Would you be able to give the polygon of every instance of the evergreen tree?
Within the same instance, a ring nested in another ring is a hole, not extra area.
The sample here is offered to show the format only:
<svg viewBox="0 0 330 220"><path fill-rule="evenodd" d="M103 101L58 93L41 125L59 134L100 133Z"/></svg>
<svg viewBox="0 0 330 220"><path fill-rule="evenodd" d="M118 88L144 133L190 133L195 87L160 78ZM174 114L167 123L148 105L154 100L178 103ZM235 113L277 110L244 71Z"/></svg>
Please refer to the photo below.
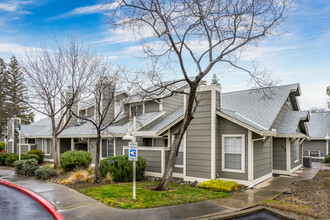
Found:
<svg viewBox="0 0 330 220"><path fill-rule="evenodd" d="M7 80L6 73L6 65L3 59L1 57L0 60L0 133L3 133L6 127L7 118L8 112L6 108L6 78Z"/></svg>
<svg viewBox="0 0 330 220"><path fill-rule="evenodd" d="M31 121L33 121L33 113L31 113L28 107L25 103L28 97L27 96L27 91L26 87L24 83L24 78L23 74L20 70L18 62L15 56L14 56L10 59L10 63L8 64L7 71L7 98L9 117L16 116L21 118L23 124L30 124Z"/></svg>
<svg viewBox="0 0 330 220"><path fill-rule="evenodd" d="M330 87L329 85L326 90L326 94L330 97ZM330 98L328 100L328 107L330 110Z"/></svg>
<svg viewBox="0 0 330 220"><path fill-rule="evenodd" d="M215 85L220 86L220 84L216 74L213 74L212 81L211 80L211 85Z"/></svg>

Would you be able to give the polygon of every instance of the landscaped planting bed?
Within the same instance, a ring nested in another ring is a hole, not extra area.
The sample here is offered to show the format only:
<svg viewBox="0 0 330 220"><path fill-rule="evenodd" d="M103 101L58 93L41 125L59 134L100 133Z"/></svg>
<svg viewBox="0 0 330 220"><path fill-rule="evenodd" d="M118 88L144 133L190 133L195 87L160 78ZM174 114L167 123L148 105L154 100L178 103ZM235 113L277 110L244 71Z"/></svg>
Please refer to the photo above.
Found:
<svg viewBox="0 0 330 220"><path fill-rule="evenodd" d="M133 200L132 195L132 183L119 183L81 189L79 191L86 195L91 197L103 203L112 207L127 209L140 209L176 205L208 200L226 197L232 195L224 192L215 192L182 184L170 183L170 191L154 191L153 189L159 182L143 181L141 182L137 182L136 201Z"/></svg>

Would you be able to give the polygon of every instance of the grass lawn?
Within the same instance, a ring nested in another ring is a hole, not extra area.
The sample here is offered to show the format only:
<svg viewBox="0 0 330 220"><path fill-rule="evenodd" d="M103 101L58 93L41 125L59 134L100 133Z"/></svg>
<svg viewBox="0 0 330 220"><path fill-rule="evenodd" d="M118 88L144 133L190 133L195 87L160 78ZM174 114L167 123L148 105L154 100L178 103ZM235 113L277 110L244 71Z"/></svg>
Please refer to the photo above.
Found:
<svg viewBox="0 0 330 220"><path fill-rule="evenodd" d="M126 209L139 209L175 205L182 204L213 199L221 198L226 197L232 195L227 193L221 192L214 192L203 189L193 187L186 185L182 185L174 183L171 183L170 187L170 191L164 192L152 191L152 187L156 186L157 182L137 182L136 201L133 201L132 196L132 183L123 183L113 184L97 187L84 189L80 190L80 192L97 200L109 206L114 207Z"/></svg>

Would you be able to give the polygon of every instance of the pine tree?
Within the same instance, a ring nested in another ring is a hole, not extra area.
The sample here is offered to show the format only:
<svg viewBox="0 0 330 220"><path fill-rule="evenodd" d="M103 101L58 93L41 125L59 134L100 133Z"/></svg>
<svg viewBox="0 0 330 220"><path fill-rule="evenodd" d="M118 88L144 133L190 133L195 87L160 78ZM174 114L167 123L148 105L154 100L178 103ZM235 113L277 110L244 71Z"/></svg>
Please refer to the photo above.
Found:
<svg viewBox="0 0 330 220"><path fill-rule="evenodd" d="M330 97L330 86L328 86L326 90L326 94ZM330 99L329 97L327 104L328 102L328 107L330 110Z"/></svg>
<svg viewBox="0 0 330 220"><path fill-rule="evenodd" d="M7 120L8 112L6 108L6 81L7 79L6 74L7 76L6 69L6 65L3 59L1 57L0 60L0 134L4 132L6 126Z"/></svg>
<svg viewBox="0 0 330 220"><path fill-rule="evenodd" d="M23 102L27 100L27 89L24 83L24 77L22 72L20 71L18 62L15 56L14 56L10 59L10 63L8 64L7 71L7 78L8 80L7 87L8 107L9 117L16 116L21 118L23 124L30 124L30 122L33 121L33 115L30 111L28 107L28 106ZM32 116L32 120L31 119Z"/></svg>
<svg viewBox="0 0 330 220"><path fill-rule="evenodd" d="M220 84L216 74L213 74L212 81L211 80L211 85L215 85L220 86Z"/></svg>

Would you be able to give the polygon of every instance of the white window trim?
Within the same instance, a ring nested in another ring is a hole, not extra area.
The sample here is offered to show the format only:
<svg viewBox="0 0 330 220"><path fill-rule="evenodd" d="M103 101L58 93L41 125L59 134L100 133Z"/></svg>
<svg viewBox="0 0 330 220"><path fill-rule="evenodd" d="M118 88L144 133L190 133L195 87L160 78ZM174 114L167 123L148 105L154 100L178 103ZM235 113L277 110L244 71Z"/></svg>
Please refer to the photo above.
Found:
<svg viewBox="0 0 330 220"><path fill-rule="evenodd" d="M44 140L46 140L48 144L48 139L42 139L42 151L43 151L45 156L50 156L51 155L48 151L47 154L45 153L44 148Z"/></svg>
<svg viewBox="0 0 330 220"><path fill-rule="evenodd" d="M108 150L109 150L108 146L108 142L111 140L113 141L113 149L114 153L113 151L113 156L116 156L116 152L115 154L116 150L115 146L116 148L115 143L115 139L114 138L112 139L111 138L109 139L107 139L107 147L106 145L107 153L107 157L105 158L109 157L109 155Z"/></svg>
<svg viewBox="0 0 330 220"><path fill-rule="evenodd" d="M297 160L294 160L294 164L295 163L299 162L300 148L299 140L296 140L297 143L298 141L298 153ZM296 156L295 147L293 147L294 158ZM293 145L295 143L294 141Z"/></svg>
<svg viewBox="0 0 330 220"><path fill-rule="evenodd" d="M244 173L245 173L245 135L243 134L225 134L227 135L222 135L222 171L227 172ZM229 169L225 168L225 160L224 143L225 143L224 141L226 137L238 137L242 138L242 144L241 161L241 169L239 170L233 169Z"/></svg>

